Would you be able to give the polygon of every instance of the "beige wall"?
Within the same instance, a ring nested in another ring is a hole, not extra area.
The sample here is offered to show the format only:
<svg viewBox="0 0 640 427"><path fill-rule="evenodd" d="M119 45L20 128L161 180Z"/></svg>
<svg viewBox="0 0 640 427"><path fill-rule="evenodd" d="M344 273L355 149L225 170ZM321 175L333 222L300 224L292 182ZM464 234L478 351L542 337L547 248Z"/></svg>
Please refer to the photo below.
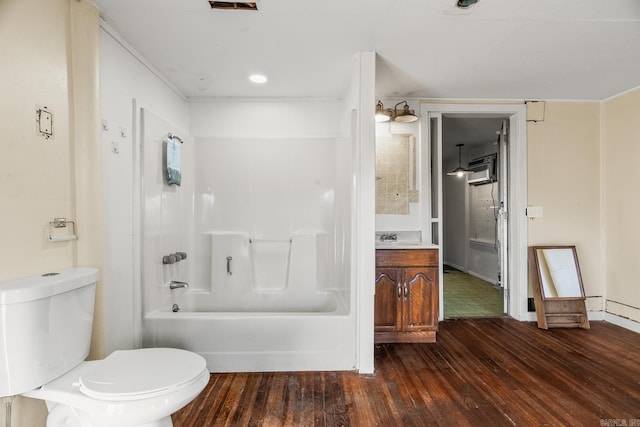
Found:
<svg viewBox="0 0 640 427"><path fill-rule="evenodd" d="M528 204L542 206L544 210L544 217L529 221L529 245L544 244L576 244L590 310L601 310L640 323L640 293L637 288L635 267L640 264L640 223L637 218L640 207L640 198L634 188L636 175L634 164L640 156L640 127L638 121L640 114L640 88L603 102L580 103L566 102L546 102L544 122L528 122Z"/></svg>
<svg viewBox="0 0 640 427"><path fill-rule="evenodd" d="M604 257L606 264L606 311L640 323L640 292L636 270L640 264L640 191L638 191L638 174L637 167L640 156L640 88L603 102L602 106L603 140L603 157L604 171L603 175L604 199L603 207L606 241L604 252Z"/></svg>
<svg viewBox="0 0 640 427"><path fill-rule="evenodd" d="M0 51L5 61L0 70L0 150L0 217L3 225L0 234L0 282L20 277L35 275L77 265L101 266L101 210L99 146L99 119L97 85L98 13L94 5L86 0L0 0ZM42 402L18 397L14 401L12 423L14 427L43 426L46 410ZM77 222L78 242L48 242L48 224L55 217L65 217ZM45 106L54 113L54 138L47 140L36 134L35 106ZM98 318L91 354L101 356L101 299L96 302ZM5 418L5 404L0 409L0 420Z"/></svg>
<svg viewBox="0 0 640 427"><path fill-rule="evenodd" d="M0 209L2 220L0 247L0 282L16 278L73 266L75 243L49 243L46 238L48 223L55 217L75 218L75 205L72 181L72 147L70 139L69 118L67 35L68 8L66 0L2 0L0 4L0 51L4 60L0 70L0 136L1 155L0 160ZM54 113L54 139L47 140L37 135L35 117L36 106L45 106Z"/></svg>
<svg viewBox="0 0 640 427"><path fill-rule="evenodd" d="M602 262L600 201L601 197L600 178L600 102L545 102L544 121L527 123L528 167L528 206L543 206L543 217L529 220L528 245L575 245L578 254L589 310L602 311L604 290L603 279L604 263Z"/></svg>

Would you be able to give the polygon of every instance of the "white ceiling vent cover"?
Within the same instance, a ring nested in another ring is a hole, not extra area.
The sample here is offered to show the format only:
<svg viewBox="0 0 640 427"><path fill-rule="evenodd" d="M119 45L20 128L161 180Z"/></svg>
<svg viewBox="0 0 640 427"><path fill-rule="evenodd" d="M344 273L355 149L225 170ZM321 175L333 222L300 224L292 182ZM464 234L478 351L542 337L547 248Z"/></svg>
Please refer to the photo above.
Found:
<svg viewBox="0 0 640 427"><path fill-rule="evenodd" d="M252 2L231 2L217 1L209 0L209 3L212 9L235 10L258 10L257 5L258 1Z"/></svg>

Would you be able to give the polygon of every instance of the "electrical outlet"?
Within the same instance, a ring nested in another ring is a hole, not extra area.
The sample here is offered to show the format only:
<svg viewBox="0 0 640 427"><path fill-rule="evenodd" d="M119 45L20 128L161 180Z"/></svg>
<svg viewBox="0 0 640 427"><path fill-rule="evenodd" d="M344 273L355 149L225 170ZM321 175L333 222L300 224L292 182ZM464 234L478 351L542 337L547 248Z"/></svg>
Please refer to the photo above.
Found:
<svg viewBox="0 0 640 427"><path fill-rule="evenodd" d="M46 139L51 139L53 136L53 116L52 112L45 107L36 107L36 122L37 130L38 134Z"/></svg>
<svg viewBox="0 0 640 427"><path fill-rule="evenodd" d="M542 206L527 206L526 211L526 216L529 218L539 218L543 216L543 210Z"/></svg>

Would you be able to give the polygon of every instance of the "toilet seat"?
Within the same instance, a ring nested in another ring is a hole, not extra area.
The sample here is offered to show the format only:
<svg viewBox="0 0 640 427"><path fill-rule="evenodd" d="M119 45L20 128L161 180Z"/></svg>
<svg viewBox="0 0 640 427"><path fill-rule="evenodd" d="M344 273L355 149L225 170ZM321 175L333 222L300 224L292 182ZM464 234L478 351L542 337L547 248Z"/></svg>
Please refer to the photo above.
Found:
<svg viewBox="0 0 640 427"><path fill-rule="evenodd" d="M38 388L22 394L22 395L46 401L49 412L47 425L53 427L83 426L100 427L132 427L136 426L155 427L164 427L171 426L171 414L182 408L191 401L203 390L209 381L210 375L205 359L200 355L183 350L163 348L116 351L103 360L85 361L60 377Z"/></svg>
<svg viewBox="0 0 640 427"><path fill-rule="evenodd" d="M91 398L106 401L124 401L144 399L168 393L199 377L206 368L206 363L203 358L194 353L183 350L170 348L145 348L147 349L116 351L103 360L88 362L80 374L77 385L81 393Z"/></svg>

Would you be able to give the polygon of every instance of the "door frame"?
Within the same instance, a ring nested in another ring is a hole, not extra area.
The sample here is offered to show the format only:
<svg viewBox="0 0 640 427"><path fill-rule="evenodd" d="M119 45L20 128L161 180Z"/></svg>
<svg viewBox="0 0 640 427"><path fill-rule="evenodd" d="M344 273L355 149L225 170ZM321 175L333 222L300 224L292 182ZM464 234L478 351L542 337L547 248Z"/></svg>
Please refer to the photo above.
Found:
<svg viewBox="0 0 640 427"><path fill-rule="evenodd" d="M527 308L528 289L527 268L527 220L526 215L527 193L527 169L526 108L525 103L502 103L496 104L466 103L438 103L422 102L420 106L420 115L422 119L421 146L427 151L431 133L430 124L430 115L441 115L451 113L485 116L496 115L508 116L509 124L509 135L508 204L507 208L508 222L508 243L507 277L502 280L508 280L509 298L508 315L518 320L529 320L529 314ZM443 291L442 250L441 239L440 243L439 272L440 293L439 304L439 320L444 320ZM426 189L425 200L431 200L430 184ZM441 200L442 184L440 182L438 199ZM439 223L440 237L442 234L442 219ZM441 158L438 167L442 169Z"/></svg>

